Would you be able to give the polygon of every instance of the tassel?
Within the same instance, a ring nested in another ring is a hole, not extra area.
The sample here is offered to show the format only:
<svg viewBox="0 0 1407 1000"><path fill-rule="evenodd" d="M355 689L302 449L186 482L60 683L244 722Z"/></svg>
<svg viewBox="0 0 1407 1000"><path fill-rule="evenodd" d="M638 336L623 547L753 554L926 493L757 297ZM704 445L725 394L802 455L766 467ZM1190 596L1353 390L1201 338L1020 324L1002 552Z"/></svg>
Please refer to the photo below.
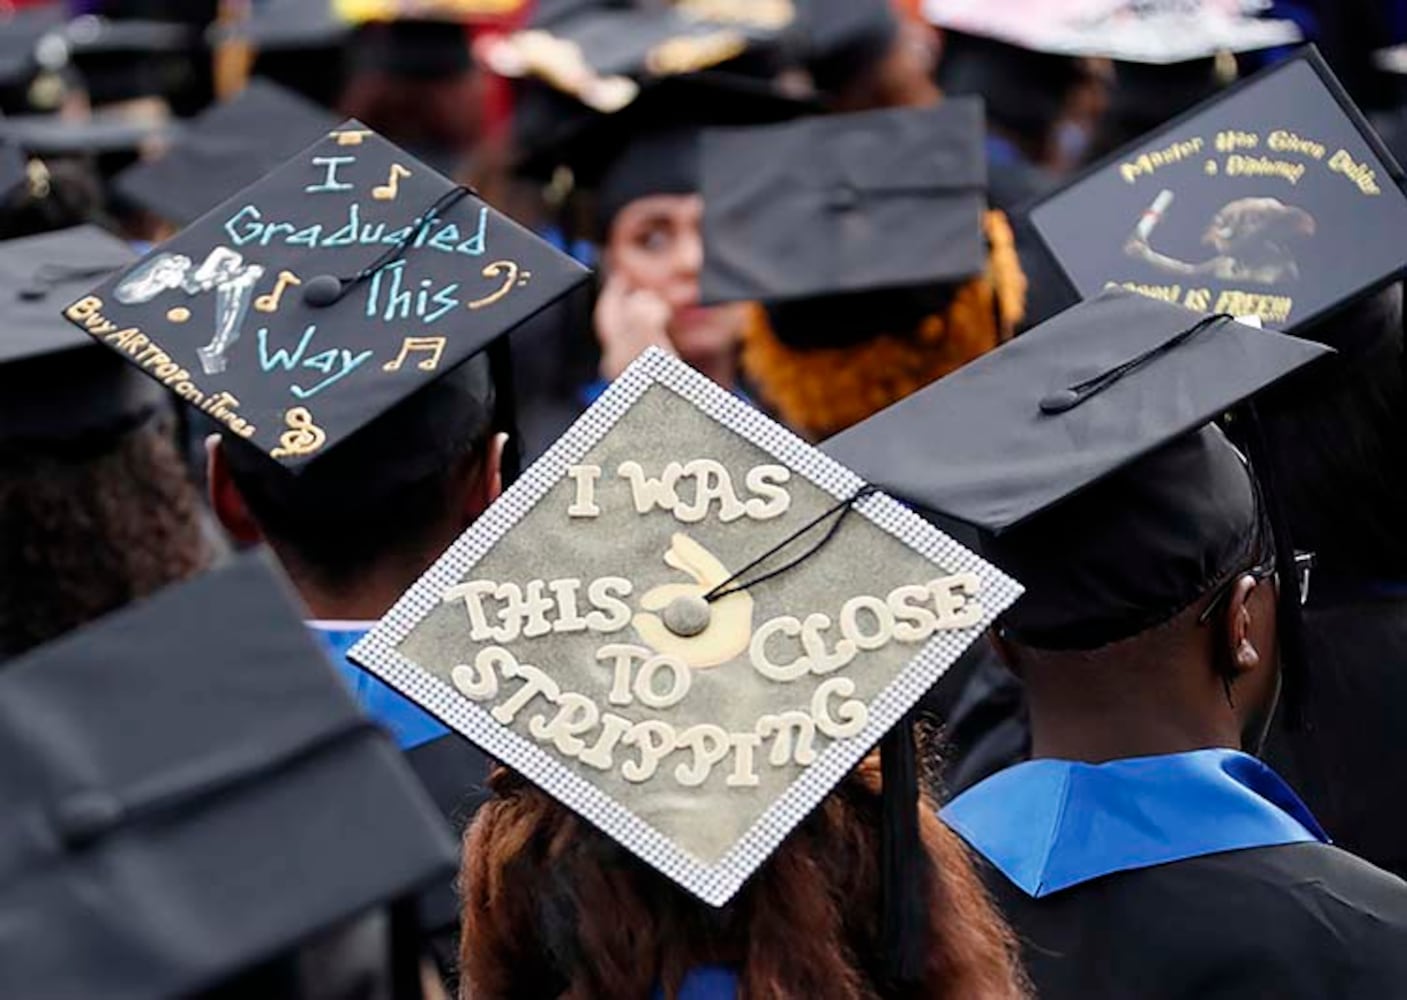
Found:
<svg viewBox="0 0 1407 1000"><path fill-rule="evenodd" d="M897 986L917 985L922 981L926 952L928 870L919 829L917 760L912 716L907 716L884 737L881 744L882 808L881 866L882 888L882 910L881 929L886 975Z"/></svg>

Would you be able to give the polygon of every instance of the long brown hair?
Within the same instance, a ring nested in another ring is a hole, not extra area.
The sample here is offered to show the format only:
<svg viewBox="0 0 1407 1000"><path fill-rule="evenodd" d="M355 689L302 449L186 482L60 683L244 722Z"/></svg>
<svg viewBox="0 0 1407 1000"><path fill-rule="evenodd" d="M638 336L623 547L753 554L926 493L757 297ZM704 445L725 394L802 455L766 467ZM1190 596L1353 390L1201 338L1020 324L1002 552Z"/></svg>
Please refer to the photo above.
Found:
<svg viewBox="0 0 1407 1000"><path fill-rule="evenodd" d="M463 866L462 996L479 1000L515 997L645 999L659 986L673 999L689 970L710 963L736 967L743 1000L869 1000L881 997L921 997L927 1000L1007 1000L1025 995L1013 936L990 904L960 841L928 807L921 810L921 832L933 875L928 881L929 947L921 984L899 989L885 981L880 960L880 777L877 755L871 755L792 834L732 902L718 911L694 899L535 787L501 767L492 778L496 797L480 811L466 839Z"/></svg>

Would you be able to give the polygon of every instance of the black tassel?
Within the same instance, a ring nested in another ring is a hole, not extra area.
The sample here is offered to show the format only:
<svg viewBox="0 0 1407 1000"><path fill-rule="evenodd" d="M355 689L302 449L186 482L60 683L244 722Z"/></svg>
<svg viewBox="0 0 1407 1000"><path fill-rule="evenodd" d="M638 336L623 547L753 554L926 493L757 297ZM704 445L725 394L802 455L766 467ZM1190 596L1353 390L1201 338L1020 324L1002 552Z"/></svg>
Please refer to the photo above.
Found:
<svg viewBox="0 0 1407 1000"><path fill-rule="evenodd" d="M390 960L391 996L396 1000L423 1000L423 983L421 979L421 928L416 899L411 895L393 902L389 908L390 932Z"/></svg>
<svg viewBox="0 0 1407 1000"><path fill-rule="evenodd" d="M919 828L919 814L917 760L912 716L907 716L885 736L881 744L882 802L882 836L881 840L882 912L881 929L887 978L896 986L920 984L926 959L927 891L928 871Z"/></svg>

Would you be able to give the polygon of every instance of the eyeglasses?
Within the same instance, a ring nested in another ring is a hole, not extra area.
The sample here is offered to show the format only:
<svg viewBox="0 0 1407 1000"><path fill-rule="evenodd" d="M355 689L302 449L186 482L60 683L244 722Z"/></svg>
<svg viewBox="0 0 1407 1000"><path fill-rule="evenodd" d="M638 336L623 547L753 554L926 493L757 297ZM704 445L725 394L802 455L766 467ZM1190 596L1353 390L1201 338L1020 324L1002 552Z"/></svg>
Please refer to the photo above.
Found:
<svg viewBox="0 0 1407 1000"><path fill-rule="evenodd" d="M1216 589L1215 595L1198 618L1199 624L1206 624L1229 595L1239 578L1249 576L1258 581L1274 578L1279 585L1276 560L1272 552L1262 563L1233 575ZM1310 590L1311 571L1315 563L1315 555L1309 552L1297 551L1293 557L1299 603L1302 607L1307 602Z"/></svg>

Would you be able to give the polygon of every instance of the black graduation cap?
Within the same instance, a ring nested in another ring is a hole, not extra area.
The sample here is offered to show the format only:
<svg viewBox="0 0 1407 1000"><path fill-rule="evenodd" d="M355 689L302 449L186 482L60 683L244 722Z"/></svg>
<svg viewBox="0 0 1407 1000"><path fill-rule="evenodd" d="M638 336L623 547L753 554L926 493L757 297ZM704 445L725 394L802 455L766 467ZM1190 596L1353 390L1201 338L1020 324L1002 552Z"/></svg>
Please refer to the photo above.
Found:
<svg viewBox="0 0 1407 1000"><path fill-rule="evenodd" d="M358 28L352 38L349 51L351 72L383 74L402 78L433 79L458 76L470 72L474 67L465 26L455 22L415 19L368 23Z"/></svg>
<svg viewBox="0 0 1407 1000"><path fill-rule="evenodd" d="M255 181L313 141L331 132L338 120L316 104L272 82L256 77L233 100L215 105L182 128L163 157L132 166L113 179L116 194L178 226L189 224L209 209Z"/></svg>
<svg viewBox="0 0 1407 1000"><path fill-rule="evenodd" d="M213 987L296 946L310 936L409 895L455 868L456 845L391 741L364 717L314 643L267 560L253 554L186 585L174 588L6 664L0 676L0 742L6 763L1 780L7 861L0 879L0 991L10 997L138 998L182 996Z"/></svg>
<svg viewBox="0 0 1407 1000"><path fill-rule="evenodd" d="M1047 647L1096 648L1166 620L1231 573L1253 565L1249 548L1267 515L1239 452L1209 423L1285 376L1332 351L1320 345L1252 328L1225 315L1204 316L1117 289L1076 306L825 443L823 449L872 483L926 511L978 528L984 553L1027 587L1027 595L1009 612L1007 622L1025 642Z"/></svg>
<svg viewBox="0 0 1407 1000"><path fill-rule="evenodd" d="M766 80L781 67L777 60L793 27L796 12L791 0L750 0L746 3L709 3L702 0L680 0L672 5L607 2L556 5L541 12L528 29L486 43L478 49L490 69L504 77L537 79L594 111L611 114L633 102L646 82L721 68Z"/></svg>
<svg viewBox="0 0 1407 1000"><path fill-rule="evenodd" d="M900 23L890 0L799 0L802 15L804 43L802 59L819 91L830 93L840 90L850 81L881 61L893 45L898 35Z"/></svg>
<svg viewBox="0 0 1407 1000"><path fill-rule="evenodd" d="M1407 225L1407 201L1400 188L1402 171L1349 100L1313 48L1239 84L1095 166L1032 210L1030 220L1082 297L1092 296L1112 282L1201 311L1256 315L1268 326L1292 331L1407 269L1407 248L1399 237Z"/></svg>
<svg viewBox="0 0 1407 1000"><path fill-rule="evenodd" d="M348 121L65 310L68 319L223 426L225 430L296 471L381 414L456 368L583 281L588 272L566 256L355 120Z"/></svg>
<svg viewBox="0 0 1407 1000"><path fill-rule="evenodd" d="M267 0L255 6L247 18L214 26L211 33L212 41L218 44L233 41L246 41L261 51L301 51L339 47L350 36L353 26L333 10L331 0Z"/></svg>
<svg viewBox="0 0 1407 1000"><path fill-rule="evenodd" d="M165 404L163 391L63 321L60 309L97 280L133 263L135 255L126 244L93 225L79 227L0 243L0 300L6 320L0 335L0 440L8 443L74 441L93 433L106 434L132 425Z"/></svg>
<svg viewBox="0 0 1407 1000"><path fill-rule="evenodd" d="M976 99L952 99L935 108L886 110L808 119L766 127L707 131L702 142L705 253L700 292L705 303L760 300L782 316L808 302L805 319L778 325L778 336L811 340L840 331L858 337L864 333L850 324L816 323L857 295L864 298L853 319L884 322L903 301L912 300L914 320L933 310L926 298L982 272L987 257L982 227L986 178L982 106ZM888 309L865 293L883 293Z"/></svg>
<svg viewBox="0 0 1407 1000"><path fill-rule="evenodd" d="M136 155L145 145L167 142L180 130L178 125L166 119L135 117L125 111L99 109L87 118L75 119L57 114L25 115L0 119L0 141L12 143L37 156L68 156L122 154Z"/></svg>

